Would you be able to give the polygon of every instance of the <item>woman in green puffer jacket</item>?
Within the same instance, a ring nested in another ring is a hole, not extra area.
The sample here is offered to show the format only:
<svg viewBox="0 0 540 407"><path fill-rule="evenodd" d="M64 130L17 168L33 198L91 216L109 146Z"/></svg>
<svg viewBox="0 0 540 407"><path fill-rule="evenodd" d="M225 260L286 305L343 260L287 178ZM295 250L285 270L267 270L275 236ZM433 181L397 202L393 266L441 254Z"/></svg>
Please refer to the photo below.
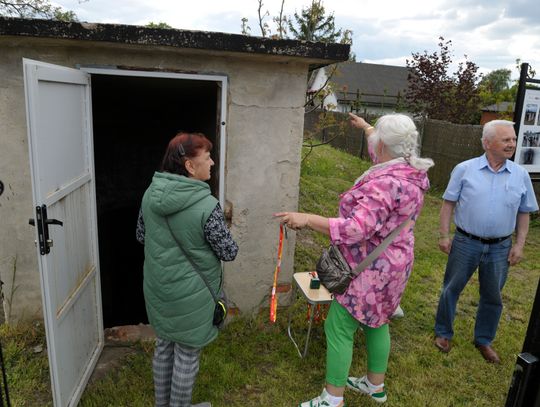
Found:
<svg viewBox="0 0 540 407"><path fill-rule="evenodd" d="M221 261L233 261L239 249L226 225L222 210L217 199L211 195L209 186L205 181L209 180L211 168L214 164L210 154L213 144L201 133L179 133L169 143L163 159L161 171L154 174L151 184L144 195L137 227L137 239L145 245L144 278L143 286L148 319L156 333L157 339L153 362L153 369L155 392L155 405L161 407L190 407L192 391L198 370L201 349L217 337L218 329L213 323L215 301L203 277L217 296L221 292L223 279ZM196 406L210 406L210 403L201 403Z"/></svg>

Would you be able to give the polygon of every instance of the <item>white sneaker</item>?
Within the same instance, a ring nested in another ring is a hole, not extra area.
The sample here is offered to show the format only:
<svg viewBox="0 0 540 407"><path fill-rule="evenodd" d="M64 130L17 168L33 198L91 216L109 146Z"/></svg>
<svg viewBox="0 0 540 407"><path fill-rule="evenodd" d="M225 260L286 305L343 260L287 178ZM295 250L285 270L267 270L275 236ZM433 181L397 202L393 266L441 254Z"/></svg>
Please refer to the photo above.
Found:
<svg viewBox="0 0 540 407"><path fill-rule="evenodd" d="M404 316L404 312L400 305L398 305L398 306L394 312L391 316L390 319L403 318Z"/></svg>
<svg viewBox="0 0 540 407"><path fill-rule="evenodd" d="M324 389L322 393L322 394L311 400L302 403L297 407L332 407L332 405L328 400L326 396L329 394ZM346 406L343 400L337 407L346 407Z"/></svg>
<svg viewBox="0 0 540 407"><path fill-rule="evenodd" d="M363 393L370 396L373 400L379 403L383 403L387 400L387 396L383 384L375 390L371 390L367 382L367 377L365 376L360 378L350 377L347 380L347 387L358 392Z"/></svg>

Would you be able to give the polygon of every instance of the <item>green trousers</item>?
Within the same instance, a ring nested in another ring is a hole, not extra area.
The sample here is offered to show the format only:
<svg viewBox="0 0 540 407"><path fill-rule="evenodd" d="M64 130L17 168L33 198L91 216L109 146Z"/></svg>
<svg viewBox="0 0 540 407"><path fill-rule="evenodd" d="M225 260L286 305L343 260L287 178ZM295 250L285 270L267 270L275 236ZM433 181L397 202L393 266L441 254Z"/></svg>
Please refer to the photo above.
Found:
<svg viewBox="0 0 540 407"><path fill-rule="evenodd" d="M388 324L385 324L377 328L371 328L362 324L353 317L344 307L334 300L331 304L324 327L327 341L326 382L332 385L339 387L345 386L348 377L352 359L354 343L354 336L358 328L361 327L366 337L367 357L368 372L375 373L386 373L390 349L390 336Z"/></svg>

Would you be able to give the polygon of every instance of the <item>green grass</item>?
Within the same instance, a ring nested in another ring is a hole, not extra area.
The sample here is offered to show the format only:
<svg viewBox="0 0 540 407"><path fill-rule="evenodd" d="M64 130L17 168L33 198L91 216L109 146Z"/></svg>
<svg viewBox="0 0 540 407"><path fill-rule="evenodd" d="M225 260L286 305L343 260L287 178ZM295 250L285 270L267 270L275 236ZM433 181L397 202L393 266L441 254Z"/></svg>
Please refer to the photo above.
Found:
<svg viewBox="0 0 540 407"><path fill-rule="evenodd" d="M12 406L43 406L52 405L50 389L50 384L44 327L39 321L32 324L22 324L18 326L10 326L2 324L0 328L0 337L6 371L10 398Z"/></svg>
<svg viewBox="0 0 540 407"><path fill-rule="evenodd" d="M88 407L145 406L152 406L154 401L153 394L153 384L151 360L154 346L146 343L138 343L134 346L140 351L125 358L125 363L117 370L108 374L102 379L96 382L89 384L79 405L82 407Z"/></svg>
<svg viewBox="0 0 540 407"><path fill-rule="evenodd" d="M532 225L526 248L526 258L521 264L511 269L504 293L505 306L494 345L503 359L500 366L486 364L472 344L474 320L478 298L477 278L471 280L460 299L456 321L454 347L448 355L440 353L433 346L433 320L447 257L437 249L438 214L441 202L438 194L426 196L425 206L416 226L416 255L414 269L402 302L406 317L391 323L392 347L387 378L388 406L503 406L517 355L521 350L538 282L540 227L537 220ZM209 400L217 407L293 406L318 394L323 387L325 368L325 339L321 325L314 329L307 359L300 359L287 335L287 315L291 312L296 335L300 336L306 324L306 304L298 299L289 309L279 308L277 324L269 325L267 309L253 317L236 317L222 332L218 339L203 350L200 371L194 393L194 402ZM42 325L11 327L2 326L0 331L13 406L51 406L46 351L36 352L45 343ZM315 149L304 162L302 168L300 209L335 217L339 196L369 165L349 155L325 146ZM134 344L137 352L126 358L123 366L88 386L81 400L81 406L150 406L153 402L151 366L152 344ZM295 259L295 271L311 270L327 240L324 236L309 231L300 231L298 235ZM363 335L358 333L351 374L360 375L367 369ZM364 397L347 391L346 398L348 406L377 405Z"/></svg>

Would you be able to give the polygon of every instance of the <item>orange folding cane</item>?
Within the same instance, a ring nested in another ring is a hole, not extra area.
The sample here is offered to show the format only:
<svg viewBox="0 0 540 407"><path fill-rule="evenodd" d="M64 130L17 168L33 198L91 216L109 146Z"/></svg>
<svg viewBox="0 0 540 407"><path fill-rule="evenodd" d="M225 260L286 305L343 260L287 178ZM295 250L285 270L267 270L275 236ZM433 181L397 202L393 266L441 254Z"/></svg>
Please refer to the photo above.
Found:
<svg viewBox="0 0 540 407"><path fill-rule="evenodd" d="M279 273L281 269L281 264L283 244L284 228L283 224L280 224L279 242L278 249L278 255L277 262L274 274L273 285L271 294L270 307L270 322L275 323L277 316L277 297L276 293L278 277Z"/></svg>

